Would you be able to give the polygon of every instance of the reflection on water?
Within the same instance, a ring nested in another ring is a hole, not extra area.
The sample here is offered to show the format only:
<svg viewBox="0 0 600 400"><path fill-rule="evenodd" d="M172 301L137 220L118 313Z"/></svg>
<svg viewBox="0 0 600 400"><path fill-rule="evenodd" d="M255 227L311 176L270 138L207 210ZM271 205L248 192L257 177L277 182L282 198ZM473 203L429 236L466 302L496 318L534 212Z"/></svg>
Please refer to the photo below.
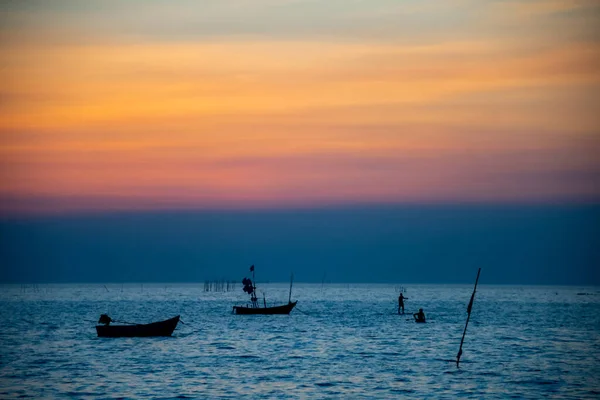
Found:
<svg viewBox="0 0 600 400"><path fill-rule="evenodd" d="M202 284L100 285L40 285L36 287L1 286L0 305L4 321L0 336L0 397L86 397L237 398L243 396L279 398L368 397L378 398L469 397L473 398L536 397L546 396L583 398L600 396L600 288L564 287L479 286L459 370L453 362L458 348L472 286L407 286L406 316L397 315L397 288L392 285L295 285L293 297L300 302L290 316L232 316L230 307L247 299L242 291L220 293L204 292ZM151 322L181 314L183 320L171 338L97 338L94 326L101 312L126 321ZM287 284L262 285L270 302L287 301ZM423 307L429 321L425 324L415 324L409 314Z"/></svg>

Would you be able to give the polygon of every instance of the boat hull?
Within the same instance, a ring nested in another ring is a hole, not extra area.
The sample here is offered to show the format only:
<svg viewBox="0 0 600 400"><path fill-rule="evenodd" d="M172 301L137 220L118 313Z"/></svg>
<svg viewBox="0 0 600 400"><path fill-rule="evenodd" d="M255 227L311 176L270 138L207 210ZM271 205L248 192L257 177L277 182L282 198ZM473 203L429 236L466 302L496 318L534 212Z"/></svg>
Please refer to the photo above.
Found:
<svg viewBox="0 0 600 400"><path fill-rule="evenodd" d="M241 315L286 315L290 313L297 303L297 302L291 302L285 305L272 307L258 308L235 306L233 308L233 313Z"/></svg>
<svg viewBox="0 0 600 400"><path fill-rule="evenodd" d="M127 325L97 325L96 328L98 337L144 337L171 336L180 319L180 315L164 321L147 324Z"/></svg>

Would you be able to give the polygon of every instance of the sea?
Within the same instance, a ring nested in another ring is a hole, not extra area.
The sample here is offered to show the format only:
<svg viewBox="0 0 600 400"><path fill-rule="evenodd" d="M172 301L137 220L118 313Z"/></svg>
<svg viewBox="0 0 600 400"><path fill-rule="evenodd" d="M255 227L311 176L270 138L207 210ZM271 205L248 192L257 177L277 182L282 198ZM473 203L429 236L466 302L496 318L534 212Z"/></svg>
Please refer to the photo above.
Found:
<svg viewBox="0 0 600 400"><path fill-rule="evenodd" d="M474 286L470 285L328 284L294 284L291 298L299 302L290 315L268 316L233 315L232 306L248 302L240 283L224 292L206 291L205 284L106 284L87 284L0 285L0 308L2 319L0 334L0 398L163 399L281 399L294 398L313 399L466 398L483 399L528 398L600 399L600 287L530 286L478 286L458 368L455 362L467 318L467 308ZM141 323L160 321L180 314L181 321L171 338L98 338L94 326L103 312L118 320ZM289 284L261 284L259 294L269 306L288 302ZM398 315L397 299L401 290L406 298L406 315ZM416 324L411 315L423 307L428 323Z"/></svg>

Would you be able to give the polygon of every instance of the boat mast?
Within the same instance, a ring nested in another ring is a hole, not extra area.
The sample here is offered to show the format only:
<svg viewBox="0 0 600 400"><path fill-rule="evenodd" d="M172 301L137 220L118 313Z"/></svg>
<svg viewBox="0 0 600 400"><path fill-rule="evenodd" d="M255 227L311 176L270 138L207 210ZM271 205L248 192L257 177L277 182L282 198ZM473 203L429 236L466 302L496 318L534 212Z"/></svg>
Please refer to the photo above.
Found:
<svg viewBox="0 0 600 400"><path fill-rule="evenodd" d="M292 286L293 282L293 271L291 274L290 282L290 286L289 295L288 304L291 303Z"/></svg>
<svg viewBox="0 0 600 400"><path fill-rule="evenodd" d="M251 266L251 270L253 273L253 277L252 281L253 285L253 290L251 299L254 308L258 308L257 302L256 289L255 274L255 270L254 265Z"/></svg>

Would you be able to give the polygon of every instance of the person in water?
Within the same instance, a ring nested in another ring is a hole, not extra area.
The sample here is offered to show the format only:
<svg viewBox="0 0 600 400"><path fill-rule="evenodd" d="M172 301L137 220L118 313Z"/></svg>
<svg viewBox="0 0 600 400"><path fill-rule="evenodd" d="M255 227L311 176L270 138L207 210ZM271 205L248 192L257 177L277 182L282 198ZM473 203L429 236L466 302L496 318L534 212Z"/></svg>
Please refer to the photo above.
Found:
<svg viewBox="0 0 600 400"><path fill-rule="evenodd" d="M409 298L404 297L402 292L401 292L398 299L398 314L403 314L405 313L404 306L404 300Z"/></svg>
<svg viewBox="0 0 600 400"><path fill-rule="evenodd" d="M426 318L422 308L420 308L418 313L414 313L413 316L417 322L425 322Z"/></svg>

